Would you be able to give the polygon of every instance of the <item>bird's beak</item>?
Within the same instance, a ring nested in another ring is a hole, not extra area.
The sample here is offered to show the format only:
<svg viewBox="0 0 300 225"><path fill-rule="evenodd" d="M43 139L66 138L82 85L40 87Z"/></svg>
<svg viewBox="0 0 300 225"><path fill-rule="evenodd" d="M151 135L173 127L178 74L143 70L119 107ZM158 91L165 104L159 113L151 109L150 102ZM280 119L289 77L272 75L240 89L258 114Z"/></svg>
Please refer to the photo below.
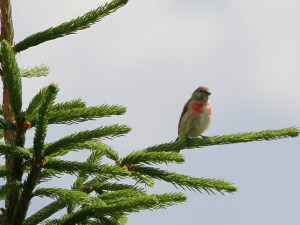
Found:
<svg viewBox="0 0 300 225"><path fill-rule="evenodd" d="M208 91L206 91L206 93L208 96L212 94Z"/></svg>

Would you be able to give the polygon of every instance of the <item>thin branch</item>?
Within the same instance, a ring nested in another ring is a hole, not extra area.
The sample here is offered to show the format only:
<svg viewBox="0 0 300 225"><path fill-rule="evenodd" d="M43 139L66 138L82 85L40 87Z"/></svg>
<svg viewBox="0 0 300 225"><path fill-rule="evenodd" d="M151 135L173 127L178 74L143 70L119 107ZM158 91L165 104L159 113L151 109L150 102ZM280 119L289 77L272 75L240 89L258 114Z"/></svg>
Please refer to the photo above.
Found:
<svg viewBox="0 0 300 225"><path fill-rule="evenodd" d="M179 186L184 189L186 188L190 190L196 190L200 192L203 190L207 192L208 194L213 193L214 195L214 190L220 192L222 195L224 191L225 192L231 193L237 191L237 187L233 186L233 184L229 182L222 180L207 178L197 178L186 175L183 175L172 172L170 172L156 168L140 166L134 166L134 171L141 174L148 175L156 179L162 180L170 183L174 185L175 186Z"/></svg>
<svg viewBox="0 0 300 225"><path fill-rule="evenodd" d="M184 156L175 152L145 152L137 151L139 152L134 152L128 155L123 159L119 160L121 161L121 165L132 164L148 164L175 163L182 163L185 161Z"/></svg>
<svg viewBox="0 0 300 225"><path fill-rule="evenodd" d="M162 208L173 205L183 202L187 199L185 195L181 193L169 193L171 194L155 195L148 195L150 196L145 195L126 199L126 201L120 201L115 204L110 205L106 205L99 201L98 204L94 204L90 206L86 206L72 214L70 214L61 220L59 224L66 225L75 224L83 221L89 218L102 218L106 215L110 215L118 213L123 213L138 212L142 210L149 209Z"/></svg>
<svg viewBox="0 0 300 225"><path fill-rule="evenodd" d="M23 224L26 225L34 225L38 224L46 219L55 213L61 210L66 206L65 202L61 201L62 200L58 200L53 202L41 209L37 212L25 220Z"/></svg>
<svg viewBox="0 0 300 225"><path fill-rule="evenodd" d="M201 148L205 146L220 145L239 143L244 143L256 141L269 141L273 140L299 136L300 132L300 128L296 127L291 127L282 129L274 130L267 130L256 132L251 132L232 134L228 135L216 136L209 137L209 141L202 138L197 138L185 141L176 141L168 143L152 146L147 148L142 151L146 152L159 152L163 151L168 152L177 152L180 150L186 149Z"/></svg>
<svg viewBox="0 0 300 225"><path fill-rule="evenodd" d="M7 145L3 143L0 143L0 155L9 155L14 158L27 159L31 158L32 156L29 150L25 149L24 148L13 145Z"/></svg>
<svg viewBox="0 0 300 225"><path fill-rule="evenodd" d="M50 70L51 69L47 66L43 65L39 66L38 66L26 68L20 68L20 73L21 77L31 78L32 77L38 77L47 76L49 74Z"/></svg>
<svg viewBox="0 0 300 225"><path fill-rule="evenodd" d="M52 84L53 85L49 85L46 91L44 99L42 99L41 104L38 111L38 120L36 126L36 130L34 140L34 147L33 145L34 155L36 159L37 160L41 160L42 156L42 150L44 146L44 143L46 135L48 122L47 118L48 108L52 105L54 101L58 91L58 87L56 85Z"/></svg>
<svg viewBox="0 0 300 225"><path fill-rule="evenodd" d="M14 51L19 52L47 41L53 40L64 36L76 33L76 31L82 30L88 28L93 24L99 21L104 17L115 11L119 8L125 5L129 0L113 0L113 1L103 6L101 6L94 10L88 12L82 16L79 17L68 22L63 23L59 26L53 27L41 32L39 32L28 37L18 43L14 47Z"/></svg>
<svg viewBox="0 0 300 225"><path fill-rule="evenodd" d="M8 92L12 109L16 118L17 122L19 122L21 114L22 102L22 85L21 80L20 73L16 60L15 55L11 48L11 45L5 40L4 39L1 43L2 65L2 67L4 75L5 84L8 88Z"/></svg>
<svg viewBox="0 0 300 225"><path fill-rule="evenodd" d="M128 126L124 125L110 125L112 126L107 126L96 128L98 129L84 131L69 135L53 143L47 145L47 146L44 151L44 155L46 156L50 156L50 155L60 151L60 150L69 148L70 149L74 147L76 148L76 144L91 140L96 140L102 138L109 138L121 136L127 133L131 130Z"/></svg>
<svg viewBox="0 0 300 225"><path fill-rule="evenodd" d="M70 124L87 121L90 120L94 120L95 118L108 117L112 115L121 115L125 113L127 108L116 105L110 105L110 106L105 104L105 105L93 107L85 107L68 109L52 110L49 113L49 124Z"/></svg>
<svg viewBox="0 0 300 225"><path fill-rule="evenodd" d="M94 175L101 174L99 175L107 174L116 177L121 177L128 176L129 172L126 170L118 166L112 166L103 164L99 165L92 163L83 162L69 161L50 159L49 159L44 166L45 169L52 169L56 171L63 172L70 174L79 174L82 172L84 172L88 174L96 174Z"/></svg>

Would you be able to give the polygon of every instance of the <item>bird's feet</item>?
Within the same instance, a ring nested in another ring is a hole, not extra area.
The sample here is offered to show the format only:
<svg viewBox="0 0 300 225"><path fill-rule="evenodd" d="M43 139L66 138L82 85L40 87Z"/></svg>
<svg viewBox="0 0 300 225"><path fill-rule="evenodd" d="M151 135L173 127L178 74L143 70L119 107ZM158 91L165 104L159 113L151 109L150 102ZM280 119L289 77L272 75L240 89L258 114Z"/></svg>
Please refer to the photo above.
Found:
<svg viewBox="0 0 300 225"><path fill-rule="evenodd" d="M193 139L191 138L186 136L186 141L191 141Z"/></svg>
<svg viewBox="0 0 300 225"><path fill-rule="evenodd" d="M208 136L200 135L204 140L209 140L209 137Z"/></svg>

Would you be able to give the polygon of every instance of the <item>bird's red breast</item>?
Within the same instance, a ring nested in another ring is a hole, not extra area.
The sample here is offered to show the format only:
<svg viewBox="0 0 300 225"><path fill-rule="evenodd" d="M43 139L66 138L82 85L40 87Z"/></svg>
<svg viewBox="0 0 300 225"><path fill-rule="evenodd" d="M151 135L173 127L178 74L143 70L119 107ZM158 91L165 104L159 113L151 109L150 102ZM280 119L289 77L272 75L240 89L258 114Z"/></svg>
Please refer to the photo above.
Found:
<svg viewBox="0 0 300 225"><path fill-rule="evenodd" d="M202 113L204 108L204 104L203 103L195 102L193 105L192 110L191 110L193 114L201 114Z"/></svg>
<svg viewBox="0 0 300 225"><path fill-rule="evenodd" d="M205 106L206 106L208 110L208 114L211 115L211 107L210 103L205 103L207 104L196 102L195 101L192 107L189 111L190 116L192 114L202 114Z"/></svg>
<svg viewBox="0 0 300 225"><path fill-rule="evenodd" d="M211 115L211 104L209 103L206 104L208 109L208 114Z"/></svg>

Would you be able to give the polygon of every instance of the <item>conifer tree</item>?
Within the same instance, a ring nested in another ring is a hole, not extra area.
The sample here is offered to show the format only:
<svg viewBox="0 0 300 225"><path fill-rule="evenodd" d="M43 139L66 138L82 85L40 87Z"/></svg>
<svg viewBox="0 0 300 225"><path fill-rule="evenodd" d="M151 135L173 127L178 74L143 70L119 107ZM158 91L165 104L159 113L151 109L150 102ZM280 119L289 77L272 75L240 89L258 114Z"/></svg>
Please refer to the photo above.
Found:
<svg viewBox="0 0 300 225"><path fill-rule="evenodd" d="M1 44L0 48L1 76L3 83L3 104L0 110L0 134L4 141L0 143L0 153L5 159L5 165L0 165L0 200L4 203L1 207L0 224L18 225L53 224L69 225L78 224L96 224L119 225L126 223L126 216L130 213L148 209L160 209L186 201L186 196L182 193L149 194L143 189L144 185L152 187L156 180L161 180L172 184L179 188L208 193L231 193L238 190L232 183L221 179L197 178L160 169L157 165L164 163L183 163L186 159L177 151L185 149L200 148L212 145L219 145L295 137L299 135L299 128L293 127L277 130L269 130L210 137L210 140L196 139L159 144L138 151L134 151L125 157L120 158L117 151L102 141L108 138L113 138L127 134L130 130L129 126L115 124L72 134L50 143L45 142L48 126L56 124L63 124L69 126L75 123L80 123L98 118L124 114L126 110L124 106L103 104L99 106L89 107L80 99L74 99L66 102L56 103L55 99L59 90L57 84L50 84L42 89L33 97L28 106L22 105L22 78L46 76L49 72L49 68L44 65L24 69L18 67L15 55L22 52L31 47L72 34L89 27L111 13L126 5L127 0L114 0L70 21L31 35L14 45L14 32L13 28L11 4L10 0L0 0L1 16ZM39 185L53 179L59 179L60 174L71 174L77 177L70 189L56 188L43 188ZM53 202L40 209L35 209L33 215L27 215L32 198L46 197L53 198ZM69 151L90 150L90 155L85 162L70 161L62 159ZM29 128L36 130L31 148L24 148L26 132ZM55 213L63 209L67 209L67 213L56 219L48 219ZM101 159L105 157L111 160L112 164L102 164ZM132 178L136 184L130 185L126 181Z"/></svg>

